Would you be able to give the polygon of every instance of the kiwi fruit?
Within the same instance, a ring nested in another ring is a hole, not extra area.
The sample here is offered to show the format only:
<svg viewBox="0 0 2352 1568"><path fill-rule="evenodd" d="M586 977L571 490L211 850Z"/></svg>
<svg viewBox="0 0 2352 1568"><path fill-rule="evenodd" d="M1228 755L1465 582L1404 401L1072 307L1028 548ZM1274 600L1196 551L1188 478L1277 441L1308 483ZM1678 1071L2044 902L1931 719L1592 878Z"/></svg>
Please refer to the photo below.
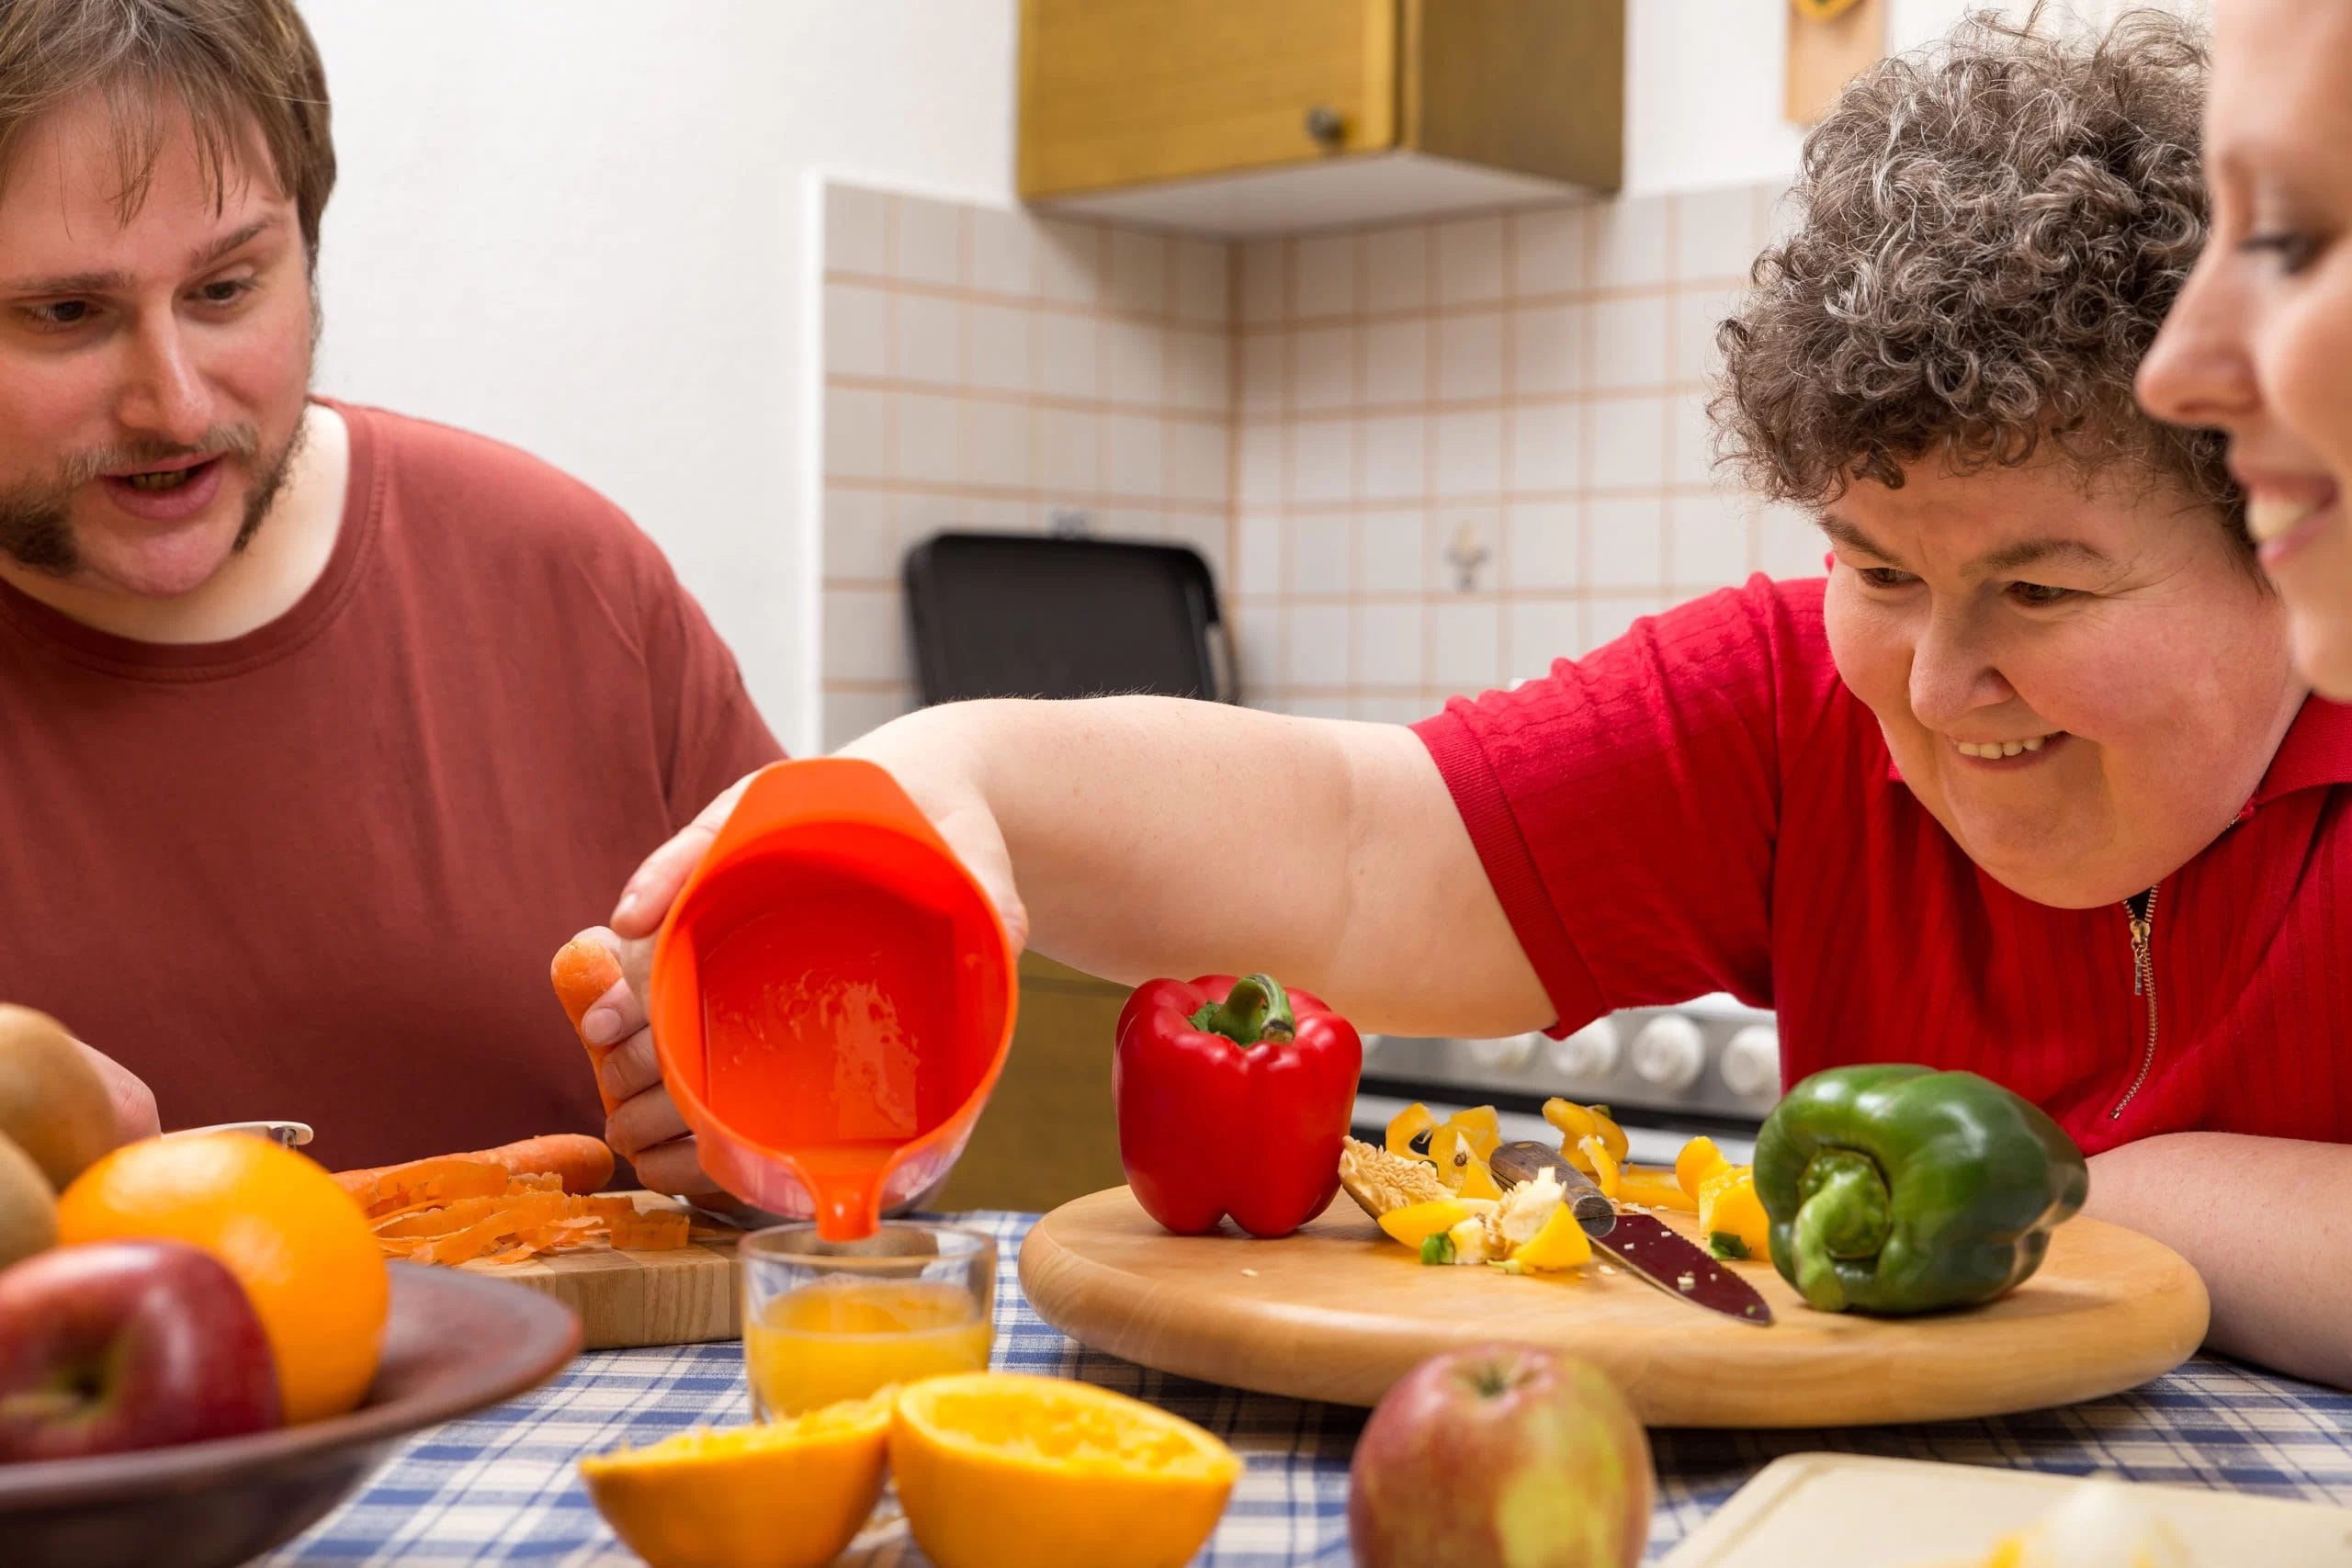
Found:
<svg viewBox="0 0 2352 1568"><path fill-rule="evenodd" d="M54 1192L62 1192L76 1175L117 1145L119 1139L111 1099L97 1069L62 1025L44 1013L21 1006L0 1003L0 1133L38 1167Z"/></svg>
<svg viewBox="0 0 2352 1568"><path fill-rule="evenodd" d="M12 1140L0 1135L0 1269L54 1245L57 1238L57 1199L41 1169Z"/></svg>

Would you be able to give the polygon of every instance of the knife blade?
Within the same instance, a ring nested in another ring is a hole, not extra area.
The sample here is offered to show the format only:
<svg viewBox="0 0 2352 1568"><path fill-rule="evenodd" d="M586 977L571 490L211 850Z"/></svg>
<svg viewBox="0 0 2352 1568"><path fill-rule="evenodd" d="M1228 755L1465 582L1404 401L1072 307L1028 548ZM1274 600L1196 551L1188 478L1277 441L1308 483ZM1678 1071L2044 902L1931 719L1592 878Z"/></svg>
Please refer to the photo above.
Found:
<svg viewBox="0 0 2352 1568"><path fill-rule="evenodd" d="M308 1124L296 1122L256 1121L232 1123L211 1124L166 1132L160 1135L166 1139L225 1133L243 1133L264 1137L290 1148L309 1145L313 1139L313 1129Z"/></svg>
<svg viewBox="0 0 2352 1568"><path fill-rule="evenodd" d="M1509 1190L1550 1168L1568 1193L1580 1226L1595 1240L1596 1257L1605 1257L1675 1297L1737 1321L1769 1327L1773 1321L1770 1307L1752 1285L1724 1268L1715 1258L1650 1214L1616 1210L1589 1177L1568 1163L1558 1152L1538 1142L1514 1142L1497 1148L1488 1165L1498 1184ZM1608 1211L1609 1223L1598 1229L1587 1217L1593 1199Z"/></svg>

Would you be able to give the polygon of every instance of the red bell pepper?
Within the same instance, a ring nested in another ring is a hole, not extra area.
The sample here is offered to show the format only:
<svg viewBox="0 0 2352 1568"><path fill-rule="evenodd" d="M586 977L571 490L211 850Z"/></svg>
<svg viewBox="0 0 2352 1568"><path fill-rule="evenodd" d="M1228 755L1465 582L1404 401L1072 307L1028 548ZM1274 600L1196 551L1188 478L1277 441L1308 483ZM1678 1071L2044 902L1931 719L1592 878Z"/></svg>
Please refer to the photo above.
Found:
<svg viewBox="0 0 2352 1568"><path fill-rule="evenodd" d="M1288 1235L1326 1208L1338 1190L1340 1149L1349 1129L1363 1060L1358 1031L1307 992L1285 989L1267 975L1152 980L1138 987L1125 1003L1117 1026L1114 1075L1121 1156L1131 1189L1144 1210L1172 1233L1209 1233L1227 1213L1244 1230L1261 1238Z"/></svg>

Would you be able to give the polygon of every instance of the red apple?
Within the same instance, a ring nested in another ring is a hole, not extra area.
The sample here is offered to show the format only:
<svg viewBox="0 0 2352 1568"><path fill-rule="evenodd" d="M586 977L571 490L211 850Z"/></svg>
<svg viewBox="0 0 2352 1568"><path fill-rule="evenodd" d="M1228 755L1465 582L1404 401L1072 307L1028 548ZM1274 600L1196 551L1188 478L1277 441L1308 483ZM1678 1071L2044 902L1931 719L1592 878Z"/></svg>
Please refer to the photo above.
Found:
<svg viewBox="0 0 2352 1568"><path fill-rule="evenodd" d="M51 1460L164 1446L260 1430L278 1425L281 1410L275 1364L259 1319L236 1278L212 1255L186 1244L158 1240L123 1240L56 1247L0 1270L0 1461Z"/></svg>
<svg viewBox="0 0 2352 1568"><path fill-rule="evenodd" d="M1634 1568L1646 1544L1654 1494L1653 1462L1644 1429L1615 1386L1591 1364L1536 1347L1496 1343L1442 1354L1416 1367L1383 1397L1360 1437L1350 1473L1349 1520L1353 1560L1359 1568Z"/></svg>

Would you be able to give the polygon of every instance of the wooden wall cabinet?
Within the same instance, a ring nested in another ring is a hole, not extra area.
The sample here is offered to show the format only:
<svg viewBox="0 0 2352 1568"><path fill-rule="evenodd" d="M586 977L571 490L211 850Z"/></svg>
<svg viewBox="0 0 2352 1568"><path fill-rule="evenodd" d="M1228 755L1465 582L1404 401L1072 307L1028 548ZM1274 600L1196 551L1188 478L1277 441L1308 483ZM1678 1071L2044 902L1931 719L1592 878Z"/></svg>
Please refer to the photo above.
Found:
<svg viewBox="0 0 2352 1568"><path fill-rule="evenodd" d="M1023 199L1039 206L1205 232L1247 235L1615 191L1622 167L1625 0L1022 0L1017 182Z"/></svg>

